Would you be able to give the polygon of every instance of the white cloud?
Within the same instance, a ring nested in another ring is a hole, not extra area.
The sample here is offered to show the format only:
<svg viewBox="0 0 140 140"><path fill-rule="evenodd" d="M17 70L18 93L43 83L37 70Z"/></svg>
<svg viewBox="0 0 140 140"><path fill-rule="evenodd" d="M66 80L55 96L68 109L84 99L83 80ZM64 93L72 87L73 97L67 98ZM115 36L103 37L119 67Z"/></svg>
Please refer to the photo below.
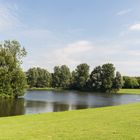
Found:
<svg viewBox="0 0 140 140"><path fill-rule="evenodd" d="M17 5L9 6L11 5L0 5L0 31L7 30L17 27L22 25L20 21L18 16L17 11L18 10Z"/></svg>
<svg viewBox="0 0 140 140"><path fill-rule="evenodd" d="M92 49L93 48L92 44L88 41L82 40L83 41L79 41L71 44L66 45L68 46L62 50L64 54L65 53L66 54L67 53L68 54L75 53L79 53L88 51Z"/></svg>
<svg viewBox="0 0 140 140"><path fill-rule="evenodd" d="M138 24L134 24L129 27L130 30L136 31L140 31L140 23L136 23Z"/></svg>
<svg viewBox="0 0 140 140"><path fill-rule="evenodd" d="M82 41L78 41L73 43L67 44L67 45L60 48L54 49L52 49L49 56L47 56L48 59L50 63L58 65L66 64L73 68L74 68L74 66L82 62L82 58L84 58L89 51L92 51L93 47L93 46L89 41L81 40Z"/></svg>
<svg viewBox="0 0 140 140"><path fill-rule="evenodd" d="M103 42L93 42L85 40L83 40L77 41L72 43L64 44L60 47L56 47L52 48L51 47L47 48L35 48L31 51L31 55L28 56L25 63L23 64L26 64L26 69L27 71L27 66L30 67L37 66L46 68L50 71L52 72L53 67L57 65L61 65L65 64L69 66L72 71L78 64L83 63L88 63L91 67L90 71L91 70L96 66L101 65L105 63L112 63L115 65L116 69L120 71L123 75L139 75L140 73L140 61L139 63L140 49L138 48L133 46L133 40L129 41L129 46L125 41L127 40L123 40Z"/></svg>
<svg viewBox="0 0 140 140"><path fill-rule="evenodd" d="M34 66L47 67L50 71L56 65L61 65L65 64L69 66L73 69L74 67L80 63L82 63L82 59L83 61L85 57L87 57L88 52L92 51L93 47L94 48L92 43L88 41L83 40L72 43L66 44L59 48L60 47L54 48L43 48L43 47L36 50L37 49L32 50L32 52L31 52L33 57L32 57L25 59L26 66L27 66L27 62L31 67L31 65ZM41 54L39 53L40 51L41 53ZM44 60L46 61L41 61ZM35 61L32 61L33 60Z"/></svg>
<svg viewBox="0 0 140 140"><path fill-rule="evenodd" d="M131 12L133 10L131 9L124 9L126 10L122 10L117 13L118 16L122 16Z"/></svg>

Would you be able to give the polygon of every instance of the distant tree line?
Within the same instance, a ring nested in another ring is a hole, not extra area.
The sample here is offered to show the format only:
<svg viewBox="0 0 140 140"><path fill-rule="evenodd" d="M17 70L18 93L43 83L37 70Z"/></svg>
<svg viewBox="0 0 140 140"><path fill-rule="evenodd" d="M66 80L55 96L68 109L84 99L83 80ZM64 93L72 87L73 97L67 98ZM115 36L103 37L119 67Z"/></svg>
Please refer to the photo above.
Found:
<svg viewBox="0 0 140 140"><path fill-rule="evenodd" d="M105 64L104 65L95 67L91 73L90 74L89 68L90 68L88 64L84 63L83 64L79 64L74 71L71 72L68 66L64 65L60 66L55 66L54 69L53 73L49 73L46 69L38 68L30 68L26 73L27 78L27 82L30 88L35 87L39 87L41 88L46 87L50 87L68 89L72 89L86 91L90 91L109 92L117 92L123 85L123 79L120 73L119 72L115 72L115 68L113 64L109 63Z"/></svg>
<svg viewBox="0 0 140 140"><path fill-rule="evenodd" d="M123 76L123 88L133 88L131 89L136 88L140 88L140 77L133 77L127 76Z"/></svg>

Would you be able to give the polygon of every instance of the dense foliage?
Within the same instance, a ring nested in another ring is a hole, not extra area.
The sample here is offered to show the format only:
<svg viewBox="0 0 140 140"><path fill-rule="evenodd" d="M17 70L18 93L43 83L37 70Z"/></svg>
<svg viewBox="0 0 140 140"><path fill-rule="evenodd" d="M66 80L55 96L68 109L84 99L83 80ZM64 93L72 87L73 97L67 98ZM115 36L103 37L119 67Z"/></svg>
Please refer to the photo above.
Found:
<svg viewBox="0 0 140 140"><path fill-rule="evenodd" d="M110 92L115 92L121 88L122 86L122 81L121 74L118 72L116 72L116 77L115 74L115 66L114 68L113 64L107 63L109 64L103 64L105 65L95 67L95 69L91 72L90 77L88 83L90 85L88 85L90 89L95 91Z"/></svg>
<svg viewBox="0 0 140 140"><path fill-rule="evenodd" d="M23 49L19 43L19 42L12 40L14 41L5 41L1 44L0 45L0 96L11 97L16 97L20 96L24 94L24 90L26 87L26 76L20 67L20 65L22 62L22 56L23 58L26 54L26 52L24 48Z"/></svg>
<svg viewBox="0 0 140 140"><path fill-rule="evenodd" d="M29 86L32 87L50 87L51 85L51 75L47 70L37 67L39 68L31 68L27 71L26 76L27 74L27 81Z"/></svg>
<svg viewBox="0 0 140 140"><path fill-rule="evenodd" d="M124 84L123 88L139 88L140 86L140 84L139 77L134 77L124 76L123 78Z"/></svg>
<svg viewBox="0 0 140 140"><path fill-rule="evenodd" d="M56 66L54 68L54 73L52 75L52 87L58 87L65 88L69 88L71 80L71 74L70 69L65 65L60 66L62 67Z"/></svg>
<svg viewBox="0 0 140 140"><path fill-rule="evenodd" d="M74 69L76 70L72 72L72 88L76 89L83 90L86 88L86 84L88 80L89 76L89 66L85 63L78 65L76 69Z"/></svg>
<svg viewBox="0 0 140 140"><path fill-rule="evenodd" d="M113 64L108 63L101 66L95 67L95 68L91 73L90 75L89 70L89 65L88 65L85 63L82 64L79 64L74 71L73 70L71 74L69 67L65 65L60 66L56 66L54 67L54 71L53 73L49 73L47 70L39 68L32 68L27 71L27 79L29 87L50 87L68 89L84 90L89 91L94 91L111 92L115 92L119 90L122 86L123 85L123 81L120 73L118 72L115 73L115 68L113 65Z"/></svg>

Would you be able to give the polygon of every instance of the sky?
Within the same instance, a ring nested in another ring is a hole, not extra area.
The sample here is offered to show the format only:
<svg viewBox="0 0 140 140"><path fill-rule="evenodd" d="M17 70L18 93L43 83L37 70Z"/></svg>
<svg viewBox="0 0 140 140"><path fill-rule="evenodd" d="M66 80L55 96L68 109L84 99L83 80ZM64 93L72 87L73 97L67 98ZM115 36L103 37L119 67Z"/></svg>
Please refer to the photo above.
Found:
<svg viewBox="0 0 140 140"><path fill-rule="evenodd" d="M28 53L26 59L25 57L22 66L25 71L32 67L41 67L47 69L48 71L52 71L54 66L59 65L65 64L69 66L71 70L74 70L77 65L81 63L86 63L90 65L91 72L95 66L101 65L105 63L113 63L115 66L117 71L121 71L122 75L140 76L140 7L140 0L69 0L0 0L0 41L7 40L18 40L26 49Z"/></svg>

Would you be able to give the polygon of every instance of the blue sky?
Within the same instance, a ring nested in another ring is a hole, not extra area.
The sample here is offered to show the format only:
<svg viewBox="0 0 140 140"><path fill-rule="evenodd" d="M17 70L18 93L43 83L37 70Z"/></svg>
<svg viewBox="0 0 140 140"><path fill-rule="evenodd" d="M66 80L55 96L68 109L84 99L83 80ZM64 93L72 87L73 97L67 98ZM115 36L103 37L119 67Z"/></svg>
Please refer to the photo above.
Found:
<svg viewBox="0 0 140 140"><path fill-rule="evenodd" d="M31 67L37 66L45 68L52 72L54 65L60 65L65 64L69 66L73 70L78 64L86 62L91 66L91 70L96 66L105 63L109 62L114 64L117 70L118 70L124 75L140 75L140 7L140 1L138 0L67 0L0 0L0 40L15 39L19 41L21 45L25 47L28 53L27 57L25 58L22 66L24 70L26 70Z"/></svg>

